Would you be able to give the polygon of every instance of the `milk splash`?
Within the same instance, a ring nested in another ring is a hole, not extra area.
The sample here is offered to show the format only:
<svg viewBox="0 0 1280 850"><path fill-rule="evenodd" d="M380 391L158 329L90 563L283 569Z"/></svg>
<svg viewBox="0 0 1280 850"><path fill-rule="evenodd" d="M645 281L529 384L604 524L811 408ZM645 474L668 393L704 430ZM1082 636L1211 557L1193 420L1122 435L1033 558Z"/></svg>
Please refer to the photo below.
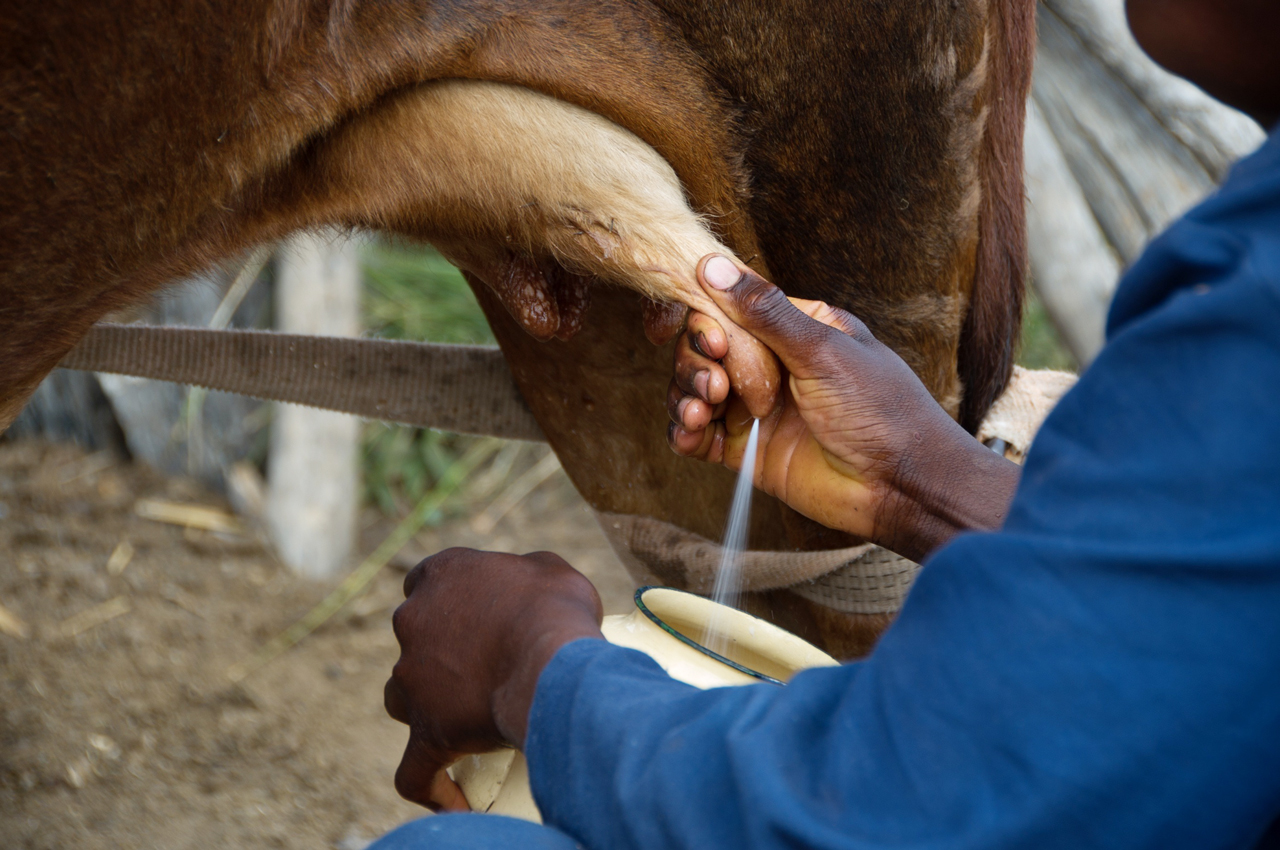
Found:
<svg viewBox="0 0 1280 850"><path fill-rule="evenodd" d="M746 546L757 454L760 421L755 418L751 428L734 494L712 597L713 601L730 608L738 607L742 590L741 557ZM705 627L704 644L708 650L721 655L726 655L729 640L724 625L723 609L716 608Z"/></svg>

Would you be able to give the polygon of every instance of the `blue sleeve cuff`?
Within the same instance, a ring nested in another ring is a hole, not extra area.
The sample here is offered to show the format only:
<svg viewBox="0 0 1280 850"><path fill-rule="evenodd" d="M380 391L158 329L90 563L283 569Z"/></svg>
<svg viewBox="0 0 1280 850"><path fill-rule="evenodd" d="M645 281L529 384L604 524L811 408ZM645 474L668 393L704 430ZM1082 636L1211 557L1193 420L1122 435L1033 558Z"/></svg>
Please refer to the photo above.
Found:
<svg viewBox="0 0 1280 850"><path fill-rule="evenodd" d="M567 644L556 653L540 676L531 708L524 751L529 764L531 785L535 799L543 813L573 807L581 801L581 783L592 784L590 778L581 775L581 766L610 762L608 753L599 751L600 740L587 729L578 728L582 719L575 708L583 698L592 703L616 706L625 713L626 695L639 692L652 697L657 690L670 689L673 695L697 690L673 679L650 657L636 650L616 646L600 639L580 639Z"/></svg>

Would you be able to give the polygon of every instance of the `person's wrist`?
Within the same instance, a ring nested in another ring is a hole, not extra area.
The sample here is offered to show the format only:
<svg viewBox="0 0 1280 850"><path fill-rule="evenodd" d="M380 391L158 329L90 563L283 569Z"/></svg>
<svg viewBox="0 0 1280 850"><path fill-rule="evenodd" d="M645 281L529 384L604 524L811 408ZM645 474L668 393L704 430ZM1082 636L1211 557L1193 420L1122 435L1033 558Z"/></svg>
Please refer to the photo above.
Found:
<svg viewBox="0 0 1280 850"><path fill-rule="evenodd" d="M912 434L908 447L901 452L879 504L874 542L918 562L960 532L971 530L994 530L1003 524L1021 469L983 445L949 419Z"/></svg>
<svg viewBox="0 0 1280 850"><path fill-rule="evenodd" d="M548 618L544 617L533 629L513 628L506 644L504 671L492 694L491 709L495 725L502 736L511 745L522 748L527 734L528 718L541 674L561 648L577 639L588 638L604 639L598 625L591 617L554 618L548 626Z"/></svg>

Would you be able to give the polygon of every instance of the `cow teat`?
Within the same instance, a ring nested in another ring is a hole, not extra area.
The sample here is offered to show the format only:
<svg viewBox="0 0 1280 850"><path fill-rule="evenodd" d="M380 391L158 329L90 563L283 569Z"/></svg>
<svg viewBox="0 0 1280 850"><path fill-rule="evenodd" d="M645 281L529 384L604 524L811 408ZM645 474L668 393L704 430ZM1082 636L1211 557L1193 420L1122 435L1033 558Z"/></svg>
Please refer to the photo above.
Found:
<svg viewBox="0 0 1280 850"><path fill-rule="evenodd" d="M569 340L582 328L590 302L590 277L569 272L554 261L539 261L523 254L510 254L496 261L484 262L459 262L460 266L471 272L494 291L510 314L525 331L535 338L544 342L552 339Z"/></svg>

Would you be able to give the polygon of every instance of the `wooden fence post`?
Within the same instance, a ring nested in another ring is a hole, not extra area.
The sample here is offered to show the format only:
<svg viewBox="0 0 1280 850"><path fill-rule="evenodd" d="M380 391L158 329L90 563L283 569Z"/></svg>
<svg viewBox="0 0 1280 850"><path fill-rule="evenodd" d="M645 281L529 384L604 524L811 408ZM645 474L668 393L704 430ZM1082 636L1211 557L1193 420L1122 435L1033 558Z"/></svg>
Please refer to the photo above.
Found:
<svg viewBox="0 0 1280 850"><path fill-rule="evenodd" d="M323 580L338 574L349 560L353 544L358 493L358 456L359 420L347 415L286 404L276 404L272 428L268 475L267 524L281 558L299 574ZM353 337L359 333L359 241L331 232L297 234L283 245L277 260L276 327L285 332Z"/></svg>

